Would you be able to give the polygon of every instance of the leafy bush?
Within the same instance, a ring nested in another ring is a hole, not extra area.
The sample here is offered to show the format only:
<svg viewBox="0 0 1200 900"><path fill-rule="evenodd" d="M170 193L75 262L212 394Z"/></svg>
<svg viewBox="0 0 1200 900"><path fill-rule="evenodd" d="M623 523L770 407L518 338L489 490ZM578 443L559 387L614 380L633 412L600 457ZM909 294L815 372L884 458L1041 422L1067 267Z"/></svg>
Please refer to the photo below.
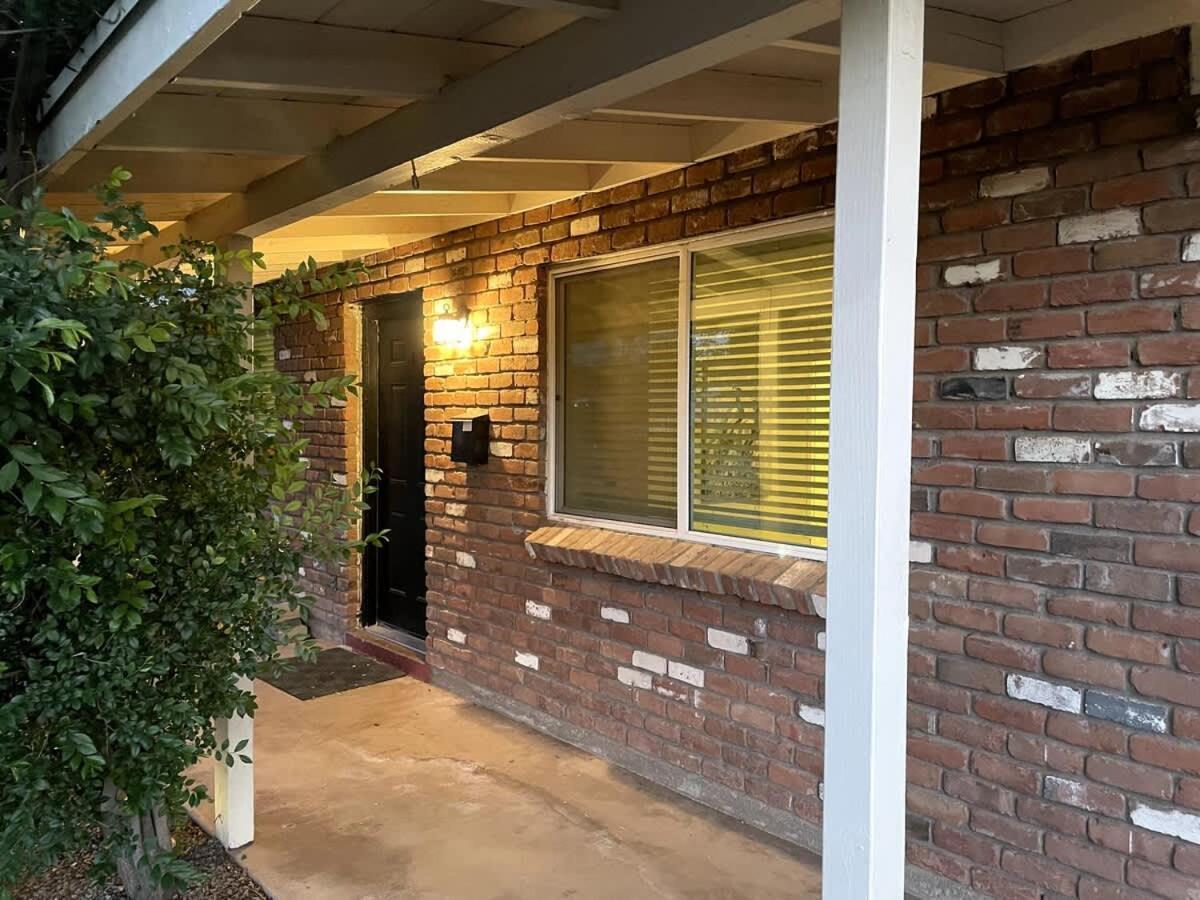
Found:
<svg viewBox="0 0 1200 900"><path fill-rule="evenodd" d="M212 720L254 712L254 696L238 687L239 677L254 678L279 658L285 611L305 608L293 579L305 556L335 564L364 545L350 536L363 508L364 479L349 489L318 483L303 457L306 443L288 423L353 391L350 377L306 384L252 362L251 332L300 315L320 317L320 306L302 297L344 286L354 273L317 277L312 263L255 293L258 317L243 312L246 289L225 279L229 267L262 264L257 257L197 243L181 244L175 264L154 268L113 260L104 248L153 230L137 208L117 204L116 189L128 173L116 172L102 193L110 208L94 224L42 208L36 195L19 209L0 207L0 889L104 832L100 860L110 866L132 855L136 830L113 826L178 813L204 796L184 771L207 754L235 766L242 748L217 745ZM188 879L182 864L151 846L141 868L170 889Z"/></svg>

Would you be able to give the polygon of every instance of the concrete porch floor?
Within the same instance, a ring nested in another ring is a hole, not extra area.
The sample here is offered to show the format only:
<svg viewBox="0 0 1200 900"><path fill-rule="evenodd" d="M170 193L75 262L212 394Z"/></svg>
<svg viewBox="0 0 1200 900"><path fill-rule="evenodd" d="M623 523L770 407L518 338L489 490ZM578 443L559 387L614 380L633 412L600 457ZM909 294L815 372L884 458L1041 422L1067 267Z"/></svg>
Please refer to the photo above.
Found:
<svg viewBox="0 0 1200 900"><path fill-rule="evenodd" d="M820 870L817 858L534 731L413 678L405 678L303 703L261 682L255 733L257 811L255 843L233 854L276 900L382 900L401 897L429 900L523 900L549 898L585 900L641 900L645 898L791 900L820 897ZM211 784L211 762L197 771L197 777ZM202 821L212 824L210 807L198 811Z"/></svg>

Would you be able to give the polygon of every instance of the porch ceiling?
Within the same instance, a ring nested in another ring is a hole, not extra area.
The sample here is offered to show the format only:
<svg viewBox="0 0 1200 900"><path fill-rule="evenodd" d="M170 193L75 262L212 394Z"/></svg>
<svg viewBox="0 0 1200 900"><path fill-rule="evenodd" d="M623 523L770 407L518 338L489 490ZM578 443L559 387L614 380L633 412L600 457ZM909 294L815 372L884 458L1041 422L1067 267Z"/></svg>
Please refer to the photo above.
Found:
<svg viewBox="0 0 1200 900"><path fill-rule="evenodd" d="M191 36L145 32L183 0L140 0L137 11L88 46L105 43L104 52L75 61L76 77L65 72L49 94L41 156L50 169L51 202L90 212L87 190L118 163L135 173L129 189L164 230L159 242L120 251L153 259L158 246L185 233L212 239L236 232L252 235L269 260L268 278L310 254L322 263L345 259L663 172L836 119L840 0L749 0L697 9L685 0L208 0L189 5ZM1013 69L1200 19L1200 0L982 0L940 0L928 9L924 90L929 94ZM145 51L145 40L158 41L162 65L131 76L121 57ZM414 160L420 178L416 187L408 177Z"/></svg>

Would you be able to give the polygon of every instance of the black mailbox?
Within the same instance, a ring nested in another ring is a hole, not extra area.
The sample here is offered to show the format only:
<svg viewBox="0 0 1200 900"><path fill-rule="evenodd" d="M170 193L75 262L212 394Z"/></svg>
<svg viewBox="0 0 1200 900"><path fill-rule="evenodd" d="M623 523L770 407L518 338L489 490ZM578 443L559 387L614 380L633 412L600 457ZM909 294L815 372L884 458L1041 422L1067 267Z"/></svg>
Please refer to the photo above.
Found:
<svg viewBox="0 0 1200 900"><path fill-rule="evenodd" d="M472 465L485 464L488 460L488 448L490 424L490 416L485 412L479 411L452 419L451 461Z"/></svg>

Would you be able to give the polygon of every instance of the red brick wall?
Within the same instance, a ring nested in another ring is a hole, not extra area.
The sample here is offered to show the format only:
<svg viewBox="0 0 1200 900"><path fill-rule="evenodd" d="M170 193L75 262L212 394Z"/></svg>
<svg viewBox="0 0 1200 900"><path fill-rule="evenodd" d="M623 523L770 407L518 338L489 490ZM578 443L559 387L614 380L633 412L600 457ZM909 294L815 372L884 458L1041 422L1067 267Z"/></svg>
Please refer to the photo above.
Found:
<svg viewBox="0 0 1200 900"><path fill-rule="evenodd" d="M913 565L910 706L910 860L990 897L1192 897L1200 878L1200 845L1163 833L1200 827L1200 406L1200 270L1200 141L1186 89L1187 34L1174 32L948 92L924 130L919 262L912 534L924 562ZM468 355L427 345L429 661L443 671L814 823L820 817L822 621L764 606L533 562L521 542L544 521L544 318L548 264L813 211L832 203L835 129L829 128L367 258L371 279L345 298L331 298L328 335L294 326L280 337L295 372L341 370L346 304L420 287L428 315L439 298L460 297L484 329ZM448 416L469 405L492 411L493 462L470 471L448 462ZM317 478L354 470L354 409L310 423ZM320 596L318 628L335 635L355 621L355 573L308 573L306 583ZM748 655L712 646L712 627L747 638ZM1174 827L1154 811L1172 809L1186 816Z"/></svg>

